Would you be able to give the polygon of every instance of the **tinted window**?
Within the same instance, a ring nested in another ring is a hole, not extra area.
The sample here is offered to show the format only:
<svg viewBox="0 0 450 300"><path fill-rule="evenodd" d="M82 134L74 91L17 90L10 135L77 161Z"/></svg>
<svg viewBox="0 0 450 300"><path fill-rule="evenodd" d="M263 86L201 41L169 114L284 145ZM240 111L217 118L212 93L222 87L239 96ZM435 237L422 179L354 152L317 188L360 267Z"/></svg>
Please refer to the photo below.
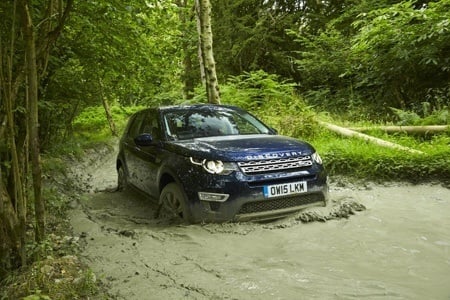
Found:
<svg viewBox="0 0 450 300"><path fill-rule="evenodd" d="M128 133L128 137L133 139L134 138L139 135L141 126L142 125L142 121L144 117L144 114L142 113L138 113L131 121L131 125L130 125Z"/></svg>
<svg viewBox="0 0 450 300"><path fill-rule="evenodd" d="M154 111L150 111L144 115L144 119L142 125L140 129L140 133L147 133L152 134L153 138L156 139L160 139L161 137L161 130L159 122L157 113Z"/></svg>
<svg viewBox="0 0 450 300"><path fill-rule="evenodd" d="M239 113L235 111L227 110L181 110L179 111L165 112L164 119L168 136L180 140L202 137L231 135L248 134L254 134L269 133L269 129L259 121L247 113Z"/></svg>

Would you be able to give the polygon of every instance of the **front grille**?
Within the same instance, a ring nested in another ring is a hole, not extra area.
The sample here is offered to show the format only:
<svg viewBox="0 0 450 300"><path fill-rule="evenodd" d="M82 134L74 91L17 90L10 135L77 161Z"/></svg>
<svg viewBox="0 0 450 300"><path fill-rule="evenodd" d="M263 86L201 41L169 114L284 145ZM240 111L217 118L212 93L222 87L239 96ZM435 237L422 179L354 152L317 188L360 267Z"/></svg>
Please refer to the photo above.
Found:
<svg viewBox="0 0 450 300"><path fill-rule="evenodd" d="M261 187L267 185L283 184L288 183L299 181L308 181L315 180L317 176L315 175L301 175L303 176L290 177L286 177L273 179L273 178L251 181L247 182L247 184L251 187Z"/></svg>
<svg viewBox="0 0 450 300"><path fill-rule="evenodd" d="M238 214L246 214L262 212L268 211L288 208L305 205L317 202L321 202L325 201L324 195L320 193L314 194L309 194L301 196L290 197L258 201L246 203L242 206Z"/></svg>
<svg viewBox="0 0 450 300"><path fill-rule="evenodd" d="M244 162L238 162L238 165L241 169L244 174L249 175L253 175L283 171L288 170L299 169L313 165L312 164L312 160L310 156L303 156L301 157L296 157L273 159L263 160L259 160Z"/></svg>

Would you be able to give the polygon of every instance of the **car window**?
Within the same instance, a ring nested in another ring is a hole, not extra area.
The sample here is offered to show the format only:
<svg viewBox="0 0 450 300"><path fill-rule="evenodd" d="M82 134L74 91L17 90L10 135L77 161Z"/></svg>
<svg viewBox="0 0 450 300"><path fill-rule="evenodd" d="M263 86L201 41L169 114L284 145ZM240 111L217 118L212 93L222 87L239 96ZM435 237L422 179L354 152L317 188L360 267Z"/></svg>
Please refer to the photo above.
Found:
<svg viewBox="0 0 450 300"><path fill-rule="evenodd" d="M252 134L267 133L269 132L268 128L252 116L248 114L243 114L245 115L239 115L239 117L235 118L236 125L239 129L239 133L242 134Z"/></svg>
<svg viewBox="0 0 450 300"><path fill-rule="evenodd" d="M139 113L130 121L132 122L130 126L127 134L129 138L133 139L140 134L140 130L142 123L143 117L144 119L144 115L143 113Z"/></svg>
<svg viewBox="0 0 450 300"><path fill-rule="evenodd" d="M150 134L152 135L154 139L161 139L161 130L159 122L157 113L154 111L150 111L144 115L144 120L143 118L142 126L140 126L139 134L146 133Z"/></svg>
<svg viewBox="0 0 450 300"><path fill-rule="evenodd" d="M180 140L202 137L231 135L268 133L270 130L255 118L248 114L240 114L234 111L196 110L198 111L180 111L166 112L164 119L168 136Z"/></svg>

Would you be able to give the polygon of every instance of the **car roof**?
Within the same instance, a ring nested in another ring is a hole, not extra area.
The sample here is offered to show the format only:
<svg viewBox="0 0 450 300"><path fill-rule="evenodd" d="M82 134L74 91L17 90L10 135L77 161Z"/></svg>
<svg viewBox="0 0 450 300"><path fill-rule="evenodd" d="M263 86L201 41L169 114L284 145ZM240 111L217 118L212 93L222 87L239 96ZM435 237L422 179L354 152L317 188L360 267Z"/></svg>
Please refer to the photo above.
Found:
<svg viewBox="0 0 450 300"><path fill-rule="evenodd" d="M170 111L189 110L232 110L243 111L243 109L230 105L208 104L192 104L188 105L179 105L161 106L156 109L162 112Z"/></svg>
<svg viewBox="0 0 450 300"><path fill-rule="evenodd" d="M235 111L239 113L247 113L245 110L236 106L229 105L209 104L190 104L188 105L170 105L155 107L150 107L137 111L133 115L145 114L152 111L160 114L164 114L168 112L183 111Z"/></svg>

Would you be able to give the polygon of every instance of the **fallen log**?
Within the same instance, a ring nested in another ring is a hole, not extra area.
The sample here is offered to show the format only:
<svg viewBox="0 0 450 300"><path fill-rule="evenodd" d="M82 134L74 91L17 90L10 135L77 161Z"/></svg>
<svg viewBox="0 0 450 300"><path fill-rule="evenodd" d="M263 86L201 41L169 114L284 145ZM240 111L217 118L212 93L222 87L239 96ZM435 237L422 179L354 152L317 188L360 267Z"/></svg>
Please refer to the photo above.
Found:
<svg viewBox="0 0 450 300"><path fill-rule="evenodd" d="M424 134L429 133L444 132L450 129L449 125L430 125L426 126L381 126L359 127L353 127L347 128L355 131L364 132L374 130L381 130L387 133L404 132L409 133L413 133Z"/></svg>
<svg viewBox="0 0 450 300"><path fill-rule="evenodd" d="M380 146L387 147L392 149L396 149L412 153L419 154L424 154L424 152L407 147L403 146L387 141L367 135L353 130L342 127L329 123L321 121L318 121L319 124L332 131L345 136L359 138L370 142Z"/></svg>

